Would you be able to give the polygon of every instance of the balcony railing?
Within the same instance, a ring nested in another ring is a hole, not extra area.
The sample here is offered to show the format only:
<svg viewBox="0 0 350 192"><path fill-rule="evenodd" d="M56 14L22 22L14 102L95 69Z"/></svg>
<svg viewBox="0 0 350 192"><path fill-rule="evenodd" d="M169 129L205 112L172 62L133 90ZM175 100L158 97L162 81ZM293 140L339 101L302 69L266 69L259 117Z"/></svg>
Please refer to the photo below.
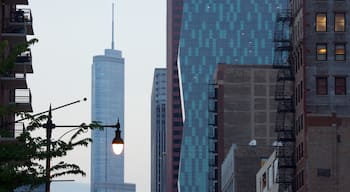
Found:
<svg viewBox="0 0 350 192"><path fill-rule="evenodd" d="M10 12L10 13L7 18L6 17L3 21L3 28L2 30L3 36L8 37L14 37L12 36L18 37L22 37L28 35L33 35L32 20L31 10L29 9L17 9L14 11ZM21 43L24 40L22 39Z"/></svg>
<svg viewBox="0 0 350 192"><path fill-rule="evenodd" d="M26 35L26 31L24 26L18 25L7 25L9 26L4 26L3 31L4 34L7 35L5 34L18 35L25 36Z"/></svg>
<svg viewBox="0 0 350 192"><path fill-rule="evenodd" d="M17 89L16 88L15 93L14 103L19 104L31 104L32 97L31 94L30 89Z"/></svg>
<svg viewBox="0 0 350 192"><path fill-rule="evenodd" d="M26 75L26 73L9 73L2 76L0 76L0 80L4 83L3 84L6 88L10 88L25 89L27 88Z"/></svg>
<svg viewBox="0 0 350 192"><path fill-rule="evenodd" d="M10 103L15 104L15 111L18 112L32 112L32 97L30 89L15 89L14 94L15 95L10 96Z"/></svg>
<svg viewBox="0 0 350 192"><path fill-rule="evenodd" d="M17 122L19 123L15 123L14 138L15 136L15 138L19 136L25 131L25 127L23 122Z"/></svg>
<svg viewBox="0 0 350 192"><path fill-rule="evenodd" d="M31 62L32 58L30 49L26 50L28 51L23 52L19 55L17 56L15 62L18 63L26 63Z"/></svg>
<svg viewBox="0 0 350 192"><path fill-rule="evenodd" d="M13 70L14 72L19 73L33 73L32 61L32 57L30 49L28 49L28 50L22 53L16 57L15 62L15 66Z"/></svg>
<svg viewBox="0 0 350 192"><path fill-rule="evenodd" d="M32 17L31 10L29 9L16 9L16 11L11 12L9 20L10 22L19 23L23 23L23 22L27 23L31 23L32 21Z"/></svg>

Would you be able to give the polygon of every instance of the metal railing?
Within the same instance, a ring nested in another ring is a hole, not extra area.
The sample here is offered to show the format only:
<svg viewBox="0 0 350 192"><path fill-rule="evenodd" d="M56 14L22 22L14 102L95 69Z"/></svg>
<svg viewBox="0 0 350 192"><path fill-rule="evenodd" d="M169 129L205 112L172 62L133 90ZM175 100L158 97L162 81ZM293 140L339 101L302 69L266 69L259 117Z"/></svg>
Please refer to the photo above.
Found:
<svg viewBox="0 0 350 192"><path fill-rule="evenodd" d="M23 22L27 23L31 23L32 21L32 17L31 10L29 9L24 9L20 8L22 9L17 9L14 11L10 13L10 17L9 20L10 22L23 23Z"/></svg>
<svg viewBox="0 0 350 192"><path fill-rule="evenodd" d="M16 89L15 92L14 103L19 104L30 104L32 101L32 97L30 89Z"/></svg>
<svg viewBox="0 0 350 192"><path fill-rule="evenodd" d="M31 51L29 48L27 51L23 52L17 56L15 62L18 63L22 63L31 62L32 58Z"/></svg>
<svg viewBox="0 0 350 192"><path fill-rule="evenodd" d="M17 122L19 123L15 123L14 132L14 136L15 138L21 135L25 130L25 126L23 122Z"/></svg>

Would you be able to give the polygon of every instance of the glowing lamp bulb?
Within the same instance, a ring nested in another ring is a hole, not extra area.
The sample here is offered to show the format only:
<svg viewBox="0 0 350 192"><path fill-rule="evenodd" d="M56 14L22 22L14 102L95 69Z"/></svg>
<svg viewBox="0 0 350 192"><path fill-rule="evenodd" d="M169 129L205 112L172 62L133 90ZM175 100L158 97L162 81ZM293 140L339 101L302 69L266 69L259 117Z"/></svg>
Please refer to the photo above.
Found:
<svg viewBox="0 0 350 192"><path fill-rule="evenodd" d="M112 147L113 151L116 155L120 155L122 153L124 144L123 143L119 144L121 143L112 143Z"/></svg>
<svg viewBox="0 0 350 192"><path fill-rule="evenodd" d="M113 151L116 155L120 155L121 154L123 150L124 144L123 140L122 140L120 135L120 131L118 128L115 133L116 133L116 135L112 142L112 147Z"/></svg>

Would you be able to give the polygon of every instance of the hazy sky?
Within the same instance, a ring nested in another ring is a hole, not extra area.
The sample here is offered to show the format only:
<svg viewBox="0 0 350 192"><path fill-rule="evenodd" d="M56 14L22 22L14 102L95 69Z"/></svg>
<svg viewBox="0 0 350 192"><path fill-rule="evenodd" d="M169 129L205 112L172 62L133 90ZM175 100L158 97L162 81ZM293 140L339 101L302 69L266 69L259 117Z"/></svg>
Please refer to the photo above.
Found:
<svg viewBox="0 0 350 192"><path fill-rule="evenodd" d="M88 98L88 102L76 104L54 112L53 121L58 125L89 123L91 118L90 110L91 92L91 65L93 56L103 54L104 48L111 48L111 5L114 0L38 0L34 1L30 0L29 7L32 11L33 19L34 37L40 40L32 49L34 74L28 76L30 88L32 92L34 113L47 110L50 103L53 107L61 105L86 97ZM150 192L150 98L154 67L165 67L165 55L166 47L165 41L166 1L160 0L141 1L137 0L115 0L116 4L116 48L122 51L125 62L125 139L126 143L125 152L125 182L136 183L138 192ZM79 164L87 173L87 177L69 176L61 179L75 179L75 183L60 183L65 185L69 185L80 182L85 183L90 183L90 148L80 148L69 155L68 161ZM54 132L54 138L58 137L67 130L57 128ZM55 184L52 192L59 191Z"/></svg>

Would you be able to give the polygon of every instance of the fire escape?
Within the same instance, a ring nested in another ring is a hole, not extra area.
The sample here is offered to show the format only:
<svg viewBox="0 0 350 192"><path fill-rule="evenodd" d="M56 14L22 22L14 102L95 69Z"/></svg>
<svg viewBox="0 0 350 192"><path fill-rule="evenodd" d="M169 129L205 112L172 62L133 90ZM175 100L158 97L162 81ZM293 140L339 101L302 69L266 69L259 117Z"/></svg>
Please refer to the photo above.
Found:
<svg viewBox="0 0 350 192"><path fill-rule="evenodd" d="M208 191L211 192L218 192L218 148L217 127L217 86L214 82L210 82L208 86L208 110L209 114L208 126L209 130L208 131L208 140L209 162L208 185Z"/></svg>
<svg viewBox="0 0 350 192"><path fill-rule="evenodd" d="M279 192L294 192L295 165L294 154L295 145L294 120L295 107L294 98L294 75L293 68L290 61L291 41L290 35L291 31L290 27L292 22L291 11L289 10L282 10L277 14L274 35L274 42L275 46L274 53L275 53L273 66L278 70L275 94L275 99L277 102L277 110L275 126L275 130L277 135L276 156L278 160L278 169L276 181L279 185Z"/></svg>

